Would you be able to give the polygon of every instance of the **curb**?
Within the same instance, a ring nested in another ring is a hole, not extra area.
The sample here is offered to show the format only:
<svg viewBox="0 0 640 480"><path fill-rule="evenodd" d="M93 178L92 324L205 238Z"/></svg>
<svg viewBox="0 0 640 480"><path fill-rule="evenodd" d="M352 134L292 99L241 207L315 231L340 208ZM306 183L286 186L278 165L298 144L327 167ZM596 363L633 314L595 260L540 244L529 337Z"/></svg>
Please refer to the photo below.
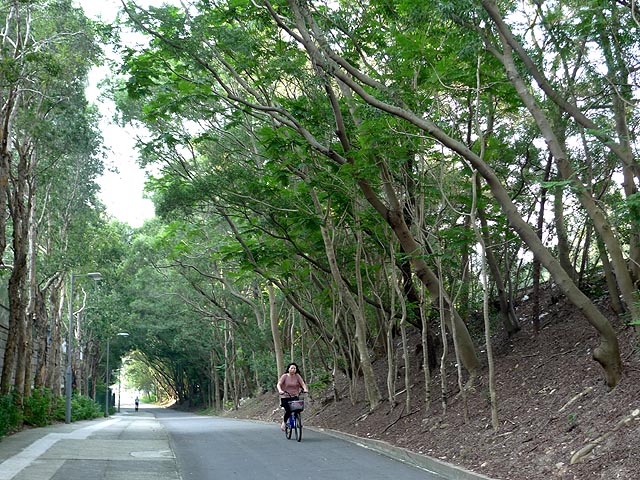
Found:
<svg viewBox="0 0 640 480"><path fill-rule="evenodd" d="M354 443L371 450L394 459L423 469L440 476L448 480L496 480L481 474L476 473L456 465L423 455L415 453L403 448L395 446L381 440L365 438L333 430L311 426L304 427L314 430Z"/></svg>

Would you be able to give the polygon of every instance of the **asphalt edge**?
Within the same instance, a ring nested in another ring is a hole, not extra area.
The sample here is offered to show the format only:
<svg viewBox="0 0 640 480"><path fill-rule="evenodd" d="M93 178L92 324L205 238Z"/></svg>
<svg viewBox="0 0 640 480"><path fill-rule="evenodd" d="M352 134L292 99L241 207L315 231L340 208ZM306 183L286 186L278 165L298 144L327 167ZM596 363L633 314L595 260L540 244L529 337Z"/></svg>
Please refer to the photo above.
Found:
<svg viewBox="0 0 640 480"><path fill-rule="evenodd" d="M450 463L431 457L413 452L404 448L395 446L382 440L366 438L361 437L329 429L310 426L304 427L318 431L359 445L365 448L373 450L381 454L402 462L421 468L450 480L497 480Z"/></svg>

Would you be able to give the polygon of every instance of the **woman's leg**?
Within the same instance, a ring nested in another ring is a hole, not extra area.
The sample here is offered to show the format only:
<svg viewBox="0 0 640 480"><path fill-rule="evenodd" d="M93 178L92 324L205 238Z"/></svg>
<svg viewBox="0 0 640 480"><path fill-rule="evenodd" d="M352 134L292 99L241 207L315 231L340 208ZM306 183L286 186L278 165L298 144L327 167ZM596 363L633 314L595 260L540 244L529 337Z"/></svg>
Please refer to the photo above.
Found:
<svg viewBox="0 0 640 480"><path fill-rule="evenodd" d="M284 409L285 410L284 415L283 422L282 426L284 426L288 420L291 414L291 412L288 399L281 399L281 405Z"/></svg>

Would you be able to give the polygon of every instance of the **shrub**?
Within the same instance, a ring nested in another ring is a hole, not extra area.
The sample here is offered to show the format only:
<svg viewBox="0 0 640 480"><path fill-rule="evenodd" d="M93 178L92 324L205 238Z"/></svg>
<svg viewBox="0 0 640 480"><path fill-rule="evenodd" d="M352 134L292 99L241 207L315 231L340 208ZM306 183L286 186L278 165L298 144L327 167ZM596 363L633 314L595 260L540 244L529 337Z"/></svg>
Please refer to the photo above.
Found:
<svg viewBox="0 0 640 480"><path fill-rule="evenodd" d="M104 416L104 405L100 405L90 398L88 397L73 394L71 400L71 421L87 420ZM53 415L56 420L61 421L65 421L66 417L66 397L62 396L57 398L57 403Z"/></svg>
<svg viewBox="0 0 640 480"><path fill-rule="evenodd" d="M1 437L18 428L22 420L20 412L14 400L14 396L10 394L11 395L0 396L0 437Z"/></svg>
<svg viewBox="0 0 640 480"><path fill-rule="evenodd" d="M66 410L65 397L63 396L57 396L55 404L52 414L54 420L65 422L65 414Z"/></svg>
<svg viewBox="0 0 640 480"><path fill-rule="evenodd" d="M48 425L52 423L52 417L55 403L55 399L50 389L42 387L34 390L31 397L25 398L24 403L24 422L29 425L40 427Z"/></svg>
<svg viewBox="0 0 640 480"><path fill-rule="evenodd" d="M72 416L71 420L74 421L91 419L103 416L103 407L90 398L78 395L73 395L71 404L72 412Z"/></svg>
<svg viewBox="0 0 640 480"><path fill-rule="evenodd" d="M157 399L155 394L151 392L150 392L141 396L140 401L144 403L156 403Z"/></svg>

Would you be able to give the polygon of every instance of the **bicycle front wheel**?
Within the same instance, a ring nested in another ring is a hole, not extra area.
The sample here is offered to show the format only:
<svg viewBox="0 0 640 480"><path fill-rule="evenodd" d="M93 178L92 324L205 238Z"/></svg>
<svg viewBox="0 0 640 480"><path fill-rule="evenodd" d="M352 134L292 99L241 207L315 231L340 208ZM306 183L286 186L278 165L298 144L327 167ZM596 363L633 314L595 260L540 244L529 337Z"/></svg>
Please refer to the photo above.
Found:
<svg viewBox="0 0 640 480"><path fill-rule="evenodd" d="M302 439L302 418L300 413L295 413L295 438L299 443Z"/></svg>

